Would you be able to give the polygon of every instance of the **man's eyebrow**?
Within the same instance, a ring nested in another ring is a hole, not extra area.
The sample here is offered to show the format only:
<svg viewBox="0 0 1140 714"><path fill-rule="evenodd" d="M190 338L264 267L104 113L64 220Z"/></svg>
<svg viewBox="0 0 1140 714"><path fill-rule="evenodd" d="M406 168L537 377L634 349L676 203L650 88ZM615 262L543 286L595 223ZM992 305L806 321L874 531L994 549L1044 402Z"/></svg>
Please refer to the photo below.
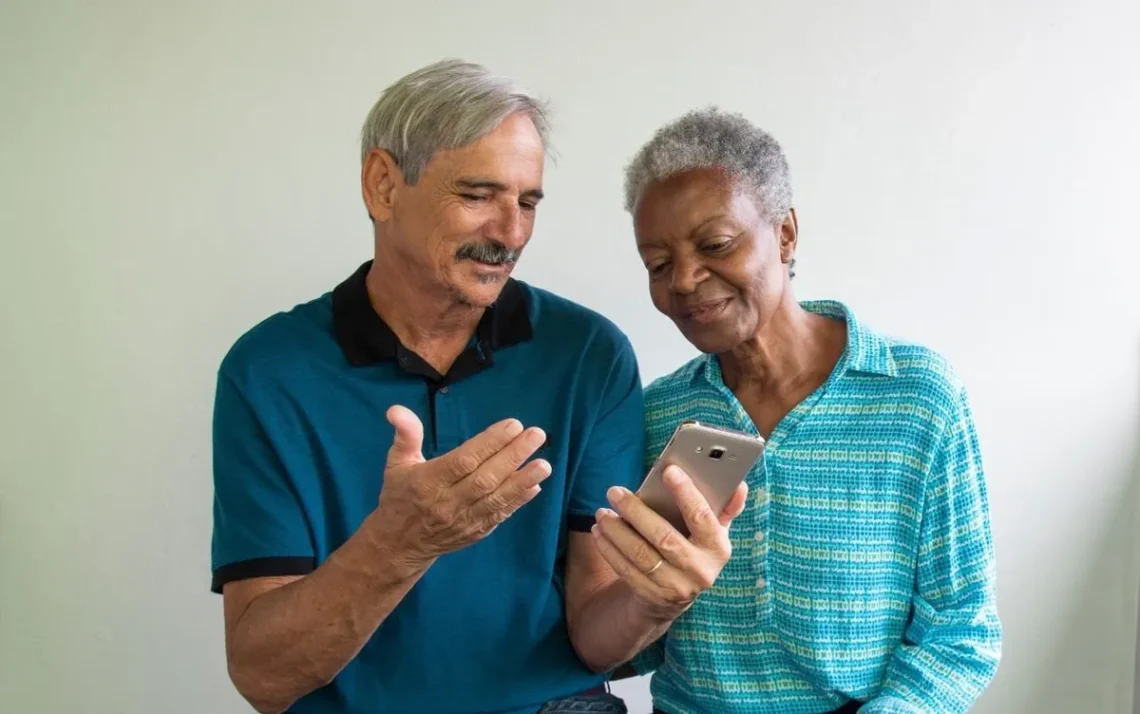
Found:
<svg viewBox="0 0 1140 714"><path fill-rule="evenodd" d="M461 188L469 190L482 190L505 191L509 188L506 185L496 181L485 179L464 178L456 181L456 185ZM541 200L544 196L543 190L539 188L523 191L522 196L533 198Z"/></svg>
<svg viewBox="0 0 1140 714"><path fill-rule="evenodd" d="M455 182L459 187L468 189L477 190L481 189L486 190L504 191L508 188L504 184L495 181L482 179L459 179Z"/></svg>

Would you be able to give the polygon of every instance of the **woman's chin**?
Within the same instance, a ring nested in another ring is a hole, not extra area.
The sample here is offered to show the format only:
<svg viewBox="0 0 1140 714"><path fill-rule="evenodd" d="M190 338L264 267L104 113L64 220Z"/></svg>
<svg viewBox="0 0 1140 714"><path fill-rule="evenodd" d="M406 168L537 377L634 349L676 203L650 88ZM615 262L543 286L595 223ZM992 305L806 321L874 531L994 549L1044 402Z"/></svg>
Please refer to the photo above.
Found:
<svg viewBox="0 0 1140 714"><path fill-rule="evenodd" d="M686 339L699 351L706 354L719 354L727 352L738 346L743 341L734 331L727 329L725 325L707 324L677 323L678 328Z"/></svg>

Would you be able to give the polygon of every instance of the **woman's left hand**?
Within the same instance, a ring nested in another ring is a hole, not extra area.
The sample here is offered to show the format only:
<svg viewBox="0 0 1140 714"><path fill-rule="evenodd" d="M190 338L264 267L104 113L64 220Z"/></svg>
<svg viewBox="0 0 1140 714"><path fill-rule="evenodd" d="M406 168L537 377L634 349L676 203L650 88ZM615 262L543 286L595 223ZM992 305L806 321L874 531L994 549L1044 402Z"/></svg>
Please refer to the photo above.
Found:
<svg viewBox="0 0 1140 714"><path fill-rule="evenodd" d="M700 593L711 587L731 555L729 524L744 509L748 486L742 483L721 513L717 515L686 473L676 466L669 466L664 473L664 483L675 499L690 531L688 539L626 488L613 487L607 495L613 509L600 508L592 531L595 542L604 558L640 599L650 607L654 616L664 620L672 620L686 610Z"/></svg>

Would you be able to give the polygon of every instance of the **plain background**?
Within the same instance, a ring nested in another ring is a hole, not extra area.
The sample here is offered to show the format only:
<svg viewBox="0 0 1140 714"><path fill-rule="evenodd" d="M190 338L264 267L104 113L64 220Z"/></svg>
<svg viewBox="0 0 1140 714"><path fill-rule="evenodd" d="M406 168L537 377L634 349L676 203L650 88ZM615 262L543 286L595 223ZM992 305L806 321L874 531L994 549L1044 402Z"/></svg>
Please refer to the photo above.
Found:
<svg viewBox="0 0 1140 714"><path fill-rule="evenodd" d="M358 127L384 85L440 57L459 55L517 77L555 102L558 160L547 173L545 204L518 276L603 311L630 333L648 381L689 359L692 350L650 304L621 199L622 168L633 151L665 121L706 102L743 112L779 137L791 160L802 232L797 289L800 298L841 298L883 331L925 342L951 357L971 389L989 473L1006 644L999 676L976 711L986 713L1124 714L1132 707L1137 609L1140 432L1140 252L1137 247L1140 6L1135 0L1068 2L710 2L416 3L152 2L56 3L6 0L0 16L0 199L2 342L0 449L0 694L5 712L182 713L247 711L225 677L219 598L208 593L211 504L209 428L215 369L232 340L258 320L329 289L370 255L371 237L358 185ZM645 681L620 685L641 712L649 707Z"/></svg>

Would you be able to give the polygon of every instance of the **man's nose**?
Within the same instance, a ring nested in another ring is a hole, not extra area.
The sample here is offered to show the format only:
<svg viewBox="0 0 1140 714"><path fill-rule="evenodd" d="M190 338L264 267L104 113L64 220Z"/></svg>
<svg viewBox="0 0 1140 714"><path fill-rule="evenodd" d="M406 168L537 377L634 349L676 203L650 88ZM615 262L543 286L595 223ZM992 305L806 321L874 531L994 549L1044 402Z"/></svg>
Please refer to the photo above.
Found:
<svg viewBox="0 0 1140 714"><path fill-rule="evenodd" d="M524 247L530 236L531 224L529 217L518 205L511 203L501 207L498 216L491 226L487 237L497 240L511 250L520 250Z"/></svg>

